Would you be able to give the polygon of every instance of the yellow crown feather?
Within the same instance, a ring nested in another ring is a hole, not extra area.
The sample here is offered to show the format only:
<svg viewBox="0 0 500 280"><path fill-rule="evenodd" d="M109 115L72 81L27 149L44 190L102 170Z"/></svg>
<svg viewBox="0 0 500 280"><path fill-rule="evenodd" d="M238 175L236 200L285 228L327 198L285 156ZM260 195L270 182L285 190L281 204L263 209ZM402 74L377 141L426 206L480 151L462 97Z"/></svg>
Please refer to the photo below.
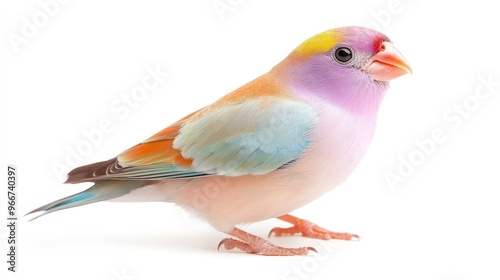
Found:
<svg viewBox="0 0 500 280"><path fill-rule="evenodd" d="M335 46L340 40L339 35L341 34L336 33L332 30L327 30L312 37L307 40L298 46L295 50L297 52L304 55L312 55L318 53L323 53L329 50Z"/></svg>

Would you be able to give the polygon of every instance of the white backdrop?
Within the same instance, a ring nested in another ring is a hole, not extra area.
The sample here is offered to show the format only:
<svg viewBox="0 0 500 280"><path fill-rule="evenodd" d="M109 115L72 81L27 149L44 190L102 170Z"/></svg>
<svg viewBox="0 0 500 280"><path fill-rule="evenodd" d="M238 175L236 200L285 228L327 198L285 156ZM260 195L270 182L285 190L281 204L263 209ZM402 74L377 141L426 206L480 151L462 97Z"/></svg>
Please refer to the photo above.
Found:
<svg viewBox="0 0 500 280"><path fill-rule="evenodd" d="M159 203L100 203L55 213L31 222L21 219L18 223L17 273L8 272L7 279L178 279L199 277L229 279L421 279L434 280L499 279L500 247L499 228L500 89L498 21L497 8L487 1L446 4L435 1L388 0L366 1L272 1L262 2L238 0L177 1L1 1L4 20L2 87L2 110L6 115L2 138L3 166L13 164L18 167L17 212L20 216L41 205L85 189L90 184L62 185L64 169L110 158L191 112L206 105L270 69L306 38L324 30L345 25L359 25L377 28L389 36L411 64L415 74L394 80L381 108L377 133L362 163L342 186L293 213L333 230L354 232L362 236L362 242L320 241L300 237L270 238L276 244L293 247L309 245L319 248L319 254L305 257L267 257L220 251L216 247L219 241L227 236L190 217L172 205ZM254 234L265 236L272 227L285 224L277 220L270 220L244 227ZM159 71L154 88L139 92L142 81L152 71ZM6 250L7 227L1 225L2 253ZM2 213L6 212L6 197L2 194ZM1 272L7 273L6 264L2 261Z"/></svg>

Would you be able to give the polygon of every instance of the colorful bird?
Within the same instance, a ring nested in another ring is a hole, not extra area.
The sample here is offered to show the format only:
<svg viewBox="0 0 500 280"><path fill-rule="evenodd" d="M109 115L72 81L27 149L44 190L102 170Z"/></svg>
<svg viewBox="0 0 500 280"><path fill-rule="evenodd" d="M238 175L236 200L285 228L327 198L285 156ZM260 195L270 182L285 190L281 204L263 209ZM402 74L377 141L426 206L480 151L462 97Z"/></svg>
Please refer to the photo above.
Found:
<svg viewBox="0 0 500 280"><path fill-rule="evenodd" d="M222 240L219 245L229 249L237 248L248 253L267 255L306 255L313 247L288 248L277 246L265 239L243 231L237 226L277 217L293 225L289 228L273 228L270 233L277 236L298 234L316 239L359 239L357 235L326 230L309 221L287 214L309 203L340 184L349 176L366 151L374 133L377 113L390 80L411 72L410 66L385 35L371 29L360 27L342 27L323 32L312 37L301 44L281 62L265 74L237 89L210 105L189 115L112 159L76 168L69 173L66 183L94 182L93 186L84 191L35 209L27 214L42 211L42 215L56 211L101 201L161 201L174 203L207 221L211 226L233 237Z"/></svg>

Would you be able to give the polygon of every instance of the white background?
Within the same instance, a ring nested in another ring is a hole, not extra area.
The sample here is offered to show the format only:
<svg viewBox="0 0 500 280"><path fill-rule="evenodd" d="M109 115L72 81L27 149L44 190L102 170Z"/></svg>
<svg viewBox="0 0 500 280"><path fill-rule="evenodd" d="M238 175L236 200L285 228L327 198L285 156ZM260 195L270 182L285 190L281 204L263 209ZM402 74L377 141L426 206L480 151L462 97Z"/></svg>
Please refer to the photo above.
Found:
<svg viewBox="0 0 500 280"><path fill-rule="evenodd" d="M73 149L85 139L83 131L97 129L102 119L111 119L114 128L81 159L80 165L110 158L194 110L206 105L270 69L306 38L324 30L345 25L376 26L391 38L413 67L414 73L393 82L380 111L378 129L369 151L357 169L341 187L293 213L333 230L354 232L362 236L362 242L320 241L298 237L270 239L277 244L293 247L310 245L319 248L319 254L305 257L266 257L216 250L217 243L227 236L188 216L174 206L160 203L100 203L55 213L31 222L24 218L18 224L18 273L8 273L8 279L208 279L418 279L434 280L499 279L500 247L500 180L498 176L500 152L500 75L499 71L498 10L491 1L468 1L463 4L446 4L436 1L264 1L169 1L70 1L62 5L34 35L16 47L11 42L12 34L22 35L23 26L43 10L39 1L3 1L1 9L5 18L2 56L2 110L6 115L2 138L6 163L17 165L19 176L17 212L20 216L41 205L85 189L89 185L63 185L53 168L54 163L66 164L67 148ZM170 74L125 117L111 109L112 104L141 84L148 68L157 66ZM435 129L441 129L446 139L420 160L412 173L408 171L402 181L391 187L383 176L389 172L397 175L401 160L420 153L415 141L430 137ZM250 232L265 237L272 226L286 225L276 219L243 227ZM488 93L479 80L489 78L497 83L488 97L478 100L474 92ZM233 8L220 16L214 8L213 3L230 3ZM448 112L466 101L468 117ZM5 225L1 227L3 261L7 234ZM451 114L455 119L446 121L442 114ZM6 199L2 190L2 216ZM7 272L2 260L1 272Z"/></svg>

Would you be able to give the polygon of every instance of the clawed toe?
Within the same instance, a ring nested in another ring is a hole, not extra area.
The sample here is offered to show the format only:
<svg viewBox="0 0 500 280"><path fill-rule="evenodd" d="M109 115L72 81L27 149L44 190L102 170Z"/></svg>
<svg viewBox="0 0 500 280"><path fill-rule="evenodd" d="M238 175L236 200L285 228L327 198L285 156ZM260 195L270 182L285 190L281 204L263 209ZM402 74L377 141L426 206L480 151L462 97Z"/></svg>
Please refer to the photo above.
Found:
<svg viewBox="0 0 500 280"><path fill-rule="evenodd" d="M274 234L275 236L292 235L297 234L295 233L300 233L300 229L298 227L294 226L295 227L285 228L275 227L269 232L268 237L269 237Z"/></svg>
<svg viewBox="0 0 500 280"><path fill-rule="evenodd" d="M218 246L218 249L223 246L226 250L238 249L244 252L252 254L260 254L268 256L283 256L306 255L311 251L317 253L317 251L315 248L311 247L289 248L278 246L264 239L254 235L252 235L236 228L235 228L228 233L234 236L245 241L243 241L231 238L226 238L221 241Z"/></svg>
<svg viewBox="0 0 500 280"><path fill-rule="evenodd" d="M253 254L258 253L248 244L244 242L235 239L229 238L225 238L220 242L218 246L218 251L222 245L227 250L231 250L235 248L236 248L247 253L249 253Z"/></svg>
<svg viewBox="0 0 500 280"><path fill-rule="evenodd" d="M299 233L303 236L318 239L328 240L332 239L349 240L359 240L361 239L359 235L344 232L342 233L330 231L319 226L309 221L305 220L289 215L283 215L278 218L293 224L295 226L288 228L283 228L275 227L270 231L269 236L274 235L278 237L285 235L293 235Z"/></svg>

